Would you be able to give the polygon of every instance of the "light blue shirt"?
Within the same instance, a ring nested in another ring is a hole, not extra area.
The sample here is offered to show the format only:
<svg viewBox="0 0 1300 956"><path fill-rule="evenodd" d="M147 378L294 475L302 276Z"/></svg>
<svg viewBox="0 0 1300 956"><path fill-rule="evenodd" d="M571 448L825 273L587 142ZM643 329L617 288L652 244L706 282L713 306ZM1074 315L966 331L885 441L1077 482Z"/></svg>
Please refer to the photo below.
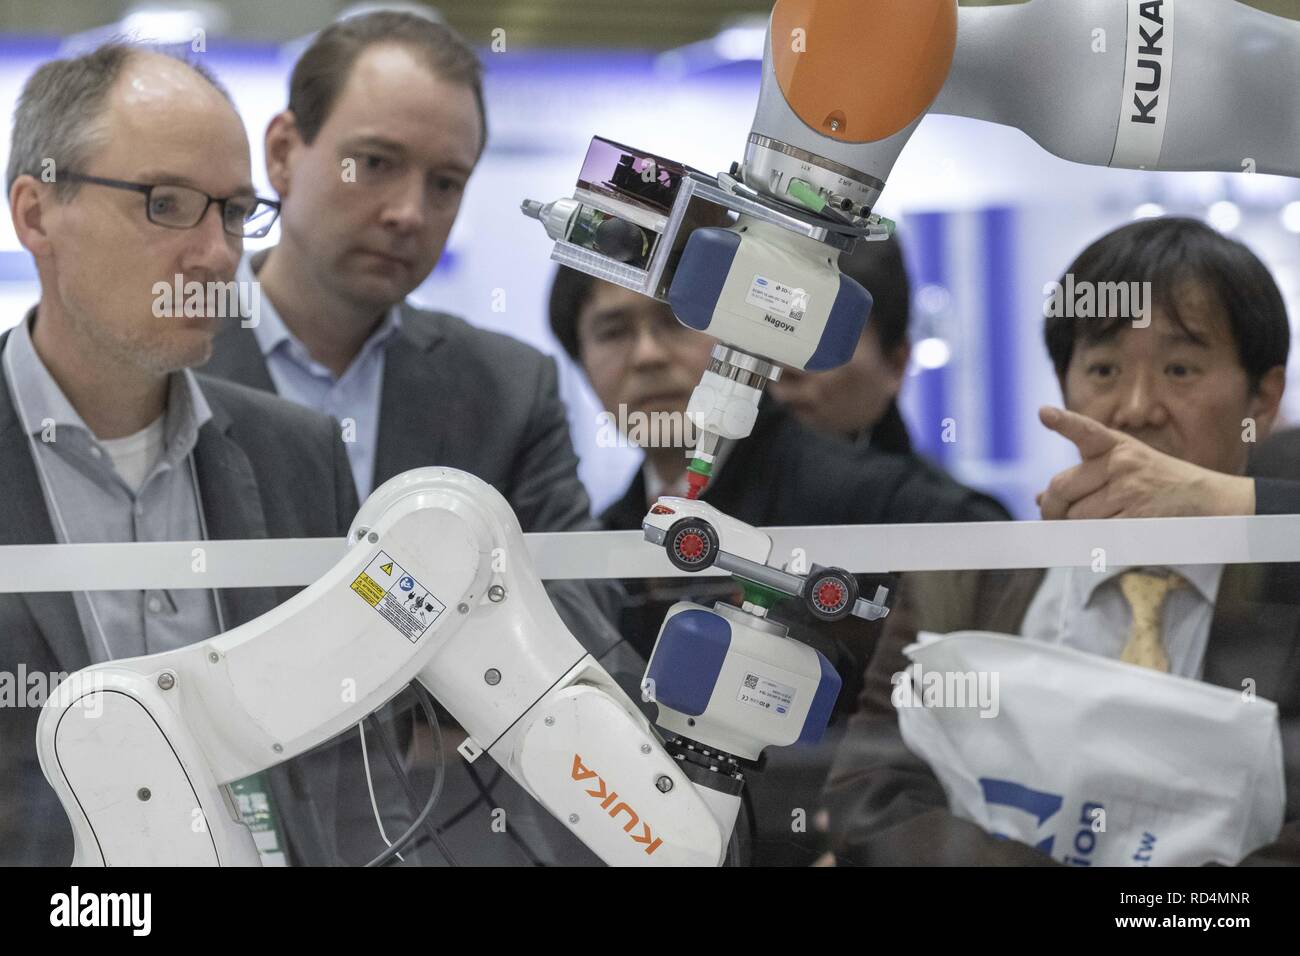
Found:
<svg viewBox="0 0 1300 956"><path fill-rule="evenodd" d="M378 436L381 394L385 360L384 346L400 328L400 309L394 305L369 337L344 373L336 378L331 370L311 357L306 347L288 328L266 295L262 293L253 331L278 394L287 399L329 415L338 420L359 497L364 501L371 491ZM256 282L250 255L245 255L240 264L236 279L241 283Z"/></svg>
<svg viewBox="0 0 1300 956"><path fill-rule="evenodd" d="M117 471L110 454L77 413L36 352L28 331L29 314L10 334L3 355L11 395L25 433L31 437L30 449L58 543L194 541L206 537L197 477L191 457L201 429L212 413L192 373L188 369L171 375L164 421L164 452L134 491ZM92 663L177 649L221 632L222 624L212 590L197 589L74 592L74 601Z"/></svg>
<svg viewBox="0 0 1300 956"><path fill-rule="evenodd" d="M1116 659L1120 657L1131 633L1132 611L1119 586L1118 577L1130 568L1116 567L1097 573L1088 568L1050 568L1027 610L1022 629L1025 638L1066 646ZM1194 679L1202 678L1205 653L1215 604L1224 566L1220 565L1169 566L1190 584L1167 593L1161 616L1162 638L1172 674Z"/></svg>

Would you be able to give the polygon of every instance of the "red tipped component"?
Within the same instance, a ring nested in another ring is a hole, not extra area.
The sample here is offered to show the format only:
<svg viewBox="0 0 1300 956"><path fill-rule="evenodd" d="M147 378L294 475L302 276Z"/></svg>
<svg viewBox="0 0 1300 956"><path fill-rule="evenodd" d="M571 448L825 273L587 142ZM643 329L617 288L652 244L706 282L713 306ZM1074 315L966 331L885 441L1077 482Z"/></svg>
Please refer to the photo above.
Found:
<svg viewBox="0 0 1300 956"><path fill-rule="evenodd" d="M687 499L693 500L697 499L707 485L709 479L707 475L702 474L692 471L688 471L686 477L688 486Z"/></svg>

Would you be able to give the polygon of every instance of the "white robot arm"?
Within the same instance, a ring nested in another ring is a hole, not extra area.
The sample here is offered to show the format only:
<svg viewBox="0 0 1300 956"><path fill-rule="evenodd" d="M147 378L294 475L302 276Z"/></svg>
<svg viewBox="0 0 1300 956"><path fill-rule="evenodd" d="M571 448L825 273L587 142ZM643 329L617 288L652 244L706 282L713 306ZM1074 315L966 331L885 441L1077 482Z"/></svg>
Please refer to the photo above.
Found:
<svg viewBox="0 0 1300 956"><path fill-rule="evenodd" d="M1300 177L1300 22L1264 13L1235 0L1034 0L1020 5L960 9L957 46L950 74L931 111L991 121L1021 129L1054 155L1084 164L1157 170L1252 172Z"/></svg>
<svg viewBox="0 0 1300 956"><path fill-rule="evenodd" d="M257 865L260 856L223 786L312 749L377 709L415 679L469 732L459 751L469 761L487 753L607 864L716 866L723 861L739 810L744 761L756 761L765 747L821 739L841 682L820 652L792 639L765 612L779 595L799 597L822 619L881 618L886 591L862 600L851 575L815 565L807 576L771 567L771 537L700 502L664 498L648 518L645 535L689 571L716 564L746 576L744 608L675 606L665 626L642 688L648 700L657 700L666 741L566 629L541 585L514 514L498 491L474 476L453 469L423 468L392 478L371 495L352 524L346 553L329 573L273 611L207 641L171 652L96 665L69 676L40 716L37 745L41 766L73 824L77 865Z"/></svg>
<svg viewBox="0 0 1300 956"><path fill-rule="evenodd" d="M965 116L1019 128L1056 156L1084 164L1146 169L1245 171L1300 176L1300 22L1263 13L1235 0L1042 0L992 7L957 7L955 0L916 0L910 3L780 0L773 12L765 54L762 90L746 153L744 181L770 197L790 202L792 180L806 179L833 201L851 198L854 212L869 211L915 126L927 111Z"/></svg>
<svg viewBox="0 0 1300 956"><path fill-rule="evenodd" d="M1160 170L1217 170L1300 174L1300 24L1246 7L1235 0L1037 0L1007 6L959 9L954 0L777 0L769 22L759 100L742 163L712 177L670 160L596 138L572 199L523 205L556 240L554 260L669 302L680 321L721 341L690 405L700 435L693 467L706 480L719 439L748 436L761 392L784 366L816 370L836 367L850 358L871 306L870 293L839 273L838 253L887 233L892 226L872 212L901 151L927 111L952 113L1018 127L1060 157L1083 163Z"/></svg>
<svg viewBox="0 0 1300 956"><path fill-rule="evenodd" d="M168 653L108 663L79 671L62 684L38 724L38 750L43 770L59 796L74 828L77 865L255 865L259 855L222 786L302 753L353 725L417 678L470 734L460 751L469 760L487 752L607 863L717 865L722 861L739 805L738 796L694 781L667 752L643 715L564 627L540 584L514 514L492 486L460 471L429 468L398 475L375 492L358 514L346 554L328 574L272 612L210 640Z"/></svg>

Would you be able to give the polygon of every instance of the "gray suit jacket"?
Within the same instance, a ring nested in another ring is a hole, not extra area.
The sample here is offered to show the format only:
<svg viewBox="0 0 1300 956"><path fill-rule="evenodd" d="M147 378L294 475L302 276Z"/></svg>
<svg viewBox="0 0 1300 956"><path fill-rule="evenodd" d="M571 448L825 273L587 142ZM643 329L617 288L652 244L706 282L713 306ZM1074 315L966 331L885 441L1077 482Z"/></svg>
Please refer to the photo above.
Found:
<svg viewBox="0 0 1300 956"><path fill-rule="evenodd" d="M554 360L515 338L478 328L452 315L401 305L401 330L386 343L373 486L409 469L432 465L460 468L489 482L507 499L525 532L598 530L590 512L590 500L579 478ZM445 795L435 816L457 861L484 863L590 863L596 859L509 779L480 764L476 770L450 754ZM645 663L615 628L624 603L623 589L613 582L552 581L545 587L566 626L636 701ZM274 384L253 332L233 321L217 335L213 356L203 371L258 389L274 392ZM510 820L506 839L493 826L493 809L505 809Z"/></svg>
<svg viewBox="0 0 1300 956"><path fill-rule="evenodd" d="M213 417L200 430L194 457L210 538L219 539L282 537L332 537L345 534L358 506L338 427L328 418L238 386L198 376ZM4 707L0 709L0 864L64 865L72 860L72 832L63 810L40 770L34 744L39 707ZM340 813L341 802L339 788L356 789L354 745L332 742L268 771L272 793L280 809L291 858L298 863L327 864L345 860L355 823ZM67 593L0 594L0 672L72 673L91 662L72 596ZM0 370L0 545L56 543L28 442L11 401L8 383ZM232 628L262 614L291 597L295 588L226 590L218 593L226 623ZM302 487L312 487L313 495L302 495Z"/></svg>
<svg viewBox="0 0 1300 956"><path fill-rule="evenodd" d="M432 465L462 469L490 483L507 499L525 532L597 530L586 491L579 478L554 360L515 338L477 328L449 314L425 311L403 303L401 330L386 344L373 487L406 470ZM560 582L547 588L573 634L597 657L604 657L621 640L609 622L616 621L622 606L622 591L613 585ZM252 330L232 321L217 335L213 356L203 371L265 392L276 390Z"/></svg>
<svg viewBox="0 0 1300 956"><path fill-rule="evenodd" d="M893 674L908 666L903 650L921 629L940 633L973 628L1017 635L1045 573L1040 569L1007 571L918 573L903 576L896 605L868 667L858 712L849 722L824 795L831 822L832 847L842 862L882 865L985 865L1008 864L1050 865L1052 860L1021 842L991 838L977 826L950 814L945 793L929 767L904 746L890 699ZM1258 695L1278 703L1287 797L1284 829L1278 841L1249 856L1246 863L1300 862L1300 565L1227 565L1220 586L1206 650L1203 680L1238 692L1250 678Z"/></svg>

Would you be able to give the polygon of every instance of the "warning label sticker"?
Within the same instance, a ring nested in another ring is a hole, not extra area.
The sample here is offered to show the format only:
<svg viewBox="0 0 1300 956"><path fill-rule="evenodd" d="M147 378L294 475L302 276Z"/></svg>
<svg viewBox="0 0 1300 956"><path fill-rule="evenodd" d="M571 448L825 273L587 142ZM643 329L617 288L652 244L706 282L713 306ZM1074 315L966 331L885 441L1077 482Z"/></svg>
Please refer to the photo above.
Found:
<svg viewBox="0 0 1300 956"><path fill-rule="evenodd" d="M785 716L790 710L795 694L795 688L751 673L746 673L743 683L737 695L737 701L754 705L778 716Z"/></svg>
<svg viewBox="0 0 1300 956"><path fill-rule="evenodd" d="M384 552L380 551L361 574L353 581L351 588L409 640L414 644L446 609L444 604Z"/></svg>
<svg viewBox="0 0 1300 956"><path fill-rule="evenodd" d="M772 279L755 274L746 296L746 302L764 311L761 321L781 331L792 334L796 331L798 323L805 317L809 304L809 294L803 289L791 287Z"/></svg>

